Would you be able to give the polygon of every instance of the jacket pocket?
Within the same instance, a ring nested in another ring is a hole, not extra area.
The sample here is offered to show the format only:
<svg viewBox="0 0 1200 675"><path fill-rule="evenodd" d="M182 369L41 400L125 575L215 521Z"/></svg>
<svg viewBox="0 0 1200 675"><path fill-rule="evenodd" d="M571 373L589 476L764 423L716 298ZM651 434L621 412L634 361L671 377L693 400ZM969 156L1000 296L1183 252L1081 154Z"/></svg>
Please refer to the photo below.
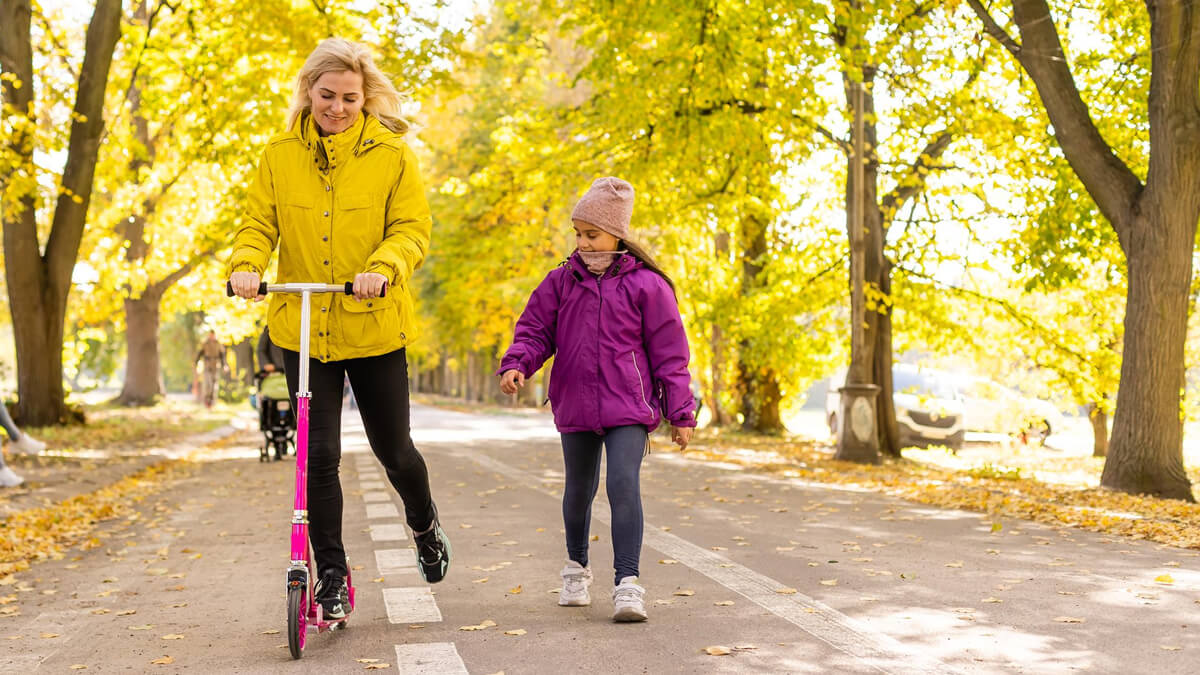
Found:
<svg viewBox="0 0 1200 675"><path fill-rule="evenodd" d="M632 360L636 382L636 389L634 393L638 396L641 403L649 413L654 414L654 408L650 405L646 388L645 379L643 376L642 364L639 364L636 351L631 351L630 356Z"/></svg>
<svg viewBox="0 0 1200 675"><path fill-rule="evenodd" d="M394 299L389 292L388 296L359 301L350 296L342 296L342 307L344 311L341 322L342 337L348 346L367 347L385 344L393 341L401 336L400 323Z"/></svg>
<svg viewBox="0 0 1200 675"><path fill-rule="evenodd" d="M347 211L368 208L374 206L374 197L369 193L347 193L340 196L338 200L338 207L342 210Z"/></svg>

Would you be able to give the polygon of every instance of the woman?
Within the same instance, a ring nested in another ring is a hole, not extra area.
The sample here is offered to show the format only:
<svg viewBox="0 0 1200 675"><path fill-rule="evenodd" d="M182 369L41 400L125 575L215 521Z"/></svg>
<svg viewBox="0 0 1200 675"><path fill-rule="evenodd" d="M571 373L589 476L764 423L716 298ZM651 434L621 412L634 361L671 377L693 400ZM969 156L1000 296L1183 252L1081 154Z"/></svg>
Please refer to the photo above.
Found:
<svg viewBox="0 0 1200 675"><path fill-rule="evenodd" d="M262 155L244 220L235 237L229 268L231 285L238 296L256 299L261 276L277 243L279 248L278 282L353 283L353 297L319 293L312 300L310 383L311 392L308 494L310 534L320 579L317 594L326 618L342 619L350 609L345 585L346 559L341 535L342 495L338 474L343 383L346 375L354 388L369 443L402 501L417 544L418 569L430 584L445 577L451 552L431 497L427 468L410 437L406 351L415 326L409 282L427 253L432 222L414 153L401 138L408 128L399 113L400 96L361 44L333 38L322 41L307 59L297 79L286 132L271 139ZM284 367L292 393L298 386L300 295L280 294L271 297L268 318L270 339L284 350Z"/></svg>

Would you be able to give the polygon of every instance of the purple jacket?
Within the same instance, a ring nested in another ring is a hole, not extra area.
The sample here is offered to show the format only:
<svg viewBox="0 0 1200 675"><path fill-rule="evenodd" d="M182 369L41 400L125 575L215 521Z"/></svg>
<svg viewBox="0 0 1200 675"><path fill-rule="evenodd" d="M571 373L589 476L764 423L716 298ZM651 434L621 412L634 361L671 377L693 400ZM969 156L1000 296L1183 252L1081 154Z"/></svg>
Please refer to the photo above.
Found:
<svg viewBox="0 0 1200 675"><path fill-rule="evenodd" d="M551 373L549 395L559 432L600 431L616 426L640 424L653 431L664 417L677 427L695 427L694 403L690 388L689 350L676 300L666 281L628 253L620 256L600 279L590 273L576 253L566 263L550 272L531 296L515 328L514 340L501 361L499 374L515 368L530 378L550 356L557 354Z"/></svg>

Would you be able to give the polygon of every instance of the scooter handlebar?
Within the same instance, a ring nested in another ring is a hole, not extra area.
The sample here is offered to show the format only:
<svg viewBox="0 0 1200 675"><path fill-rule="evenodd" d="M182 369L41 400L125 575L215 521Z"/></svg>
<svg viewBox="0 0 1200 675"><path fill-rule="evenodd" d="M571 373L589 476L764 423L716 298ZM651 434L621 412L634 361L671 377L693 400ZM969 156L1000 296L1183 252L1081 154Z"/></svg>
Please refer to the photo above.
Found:
<svg viewBox="0 0 1200 675"><path fill-rule="evenodd" d="M258 291L258 295L266 295L270 290L266 282L261 282ZM344 282L344 294L349 295L353 295L353 282ZM233 290L231 282L227 280L226 287L226 291L227 297L233 297L235 294ZM385 281L380 291L379 297L385 297L387 292L388 286L387 282Z"/></svg>

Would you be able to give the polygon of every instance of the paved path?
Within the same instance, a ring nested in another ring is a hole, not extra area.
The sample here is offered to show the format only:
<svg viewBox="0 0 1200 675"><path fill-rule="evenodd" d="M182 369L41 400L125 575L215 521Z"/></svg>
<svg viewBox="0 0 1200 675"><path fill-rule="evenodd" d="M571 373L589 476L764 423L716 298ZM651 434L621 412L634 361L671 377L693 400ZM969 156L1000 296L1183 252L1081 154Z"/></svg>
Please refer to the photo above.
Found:
<svg viewBox="0 0 1200 675"><path fill-rule="evenodd" d="M448 579L431 588L415 572L409 536L400 525L399 502L386 484L351 412L344 439L345 537L354 568L358 605L347 630L311 637L302 664L292 663L286 647L283 576L291 502L292 462L259 464L254 447L236 448L195 466L133 518L105 525L100 547L36 566L0 594L18 597L19 615L0 619L0 672L67 672L72 665L87 665L87 672L362 672L368 658L405 673L830 673L978 673L1007 672L1200 673L1200 552L1009 520L998 531L980 514L929 508L862 491L753 474L734 467L683 459L659 439L642 472L647 522L641 577L648 590L650 621L644 624L611 624L611 549L602 489L594 516L592 564L596 574L591 608L558 608L555 601L562 561L561 464L557 441L546 416L476 416L419 406L414 412L417 441L430 466L435 495L456 556ZM703 650L724 645L733 653L714 657Z"/></svg>

